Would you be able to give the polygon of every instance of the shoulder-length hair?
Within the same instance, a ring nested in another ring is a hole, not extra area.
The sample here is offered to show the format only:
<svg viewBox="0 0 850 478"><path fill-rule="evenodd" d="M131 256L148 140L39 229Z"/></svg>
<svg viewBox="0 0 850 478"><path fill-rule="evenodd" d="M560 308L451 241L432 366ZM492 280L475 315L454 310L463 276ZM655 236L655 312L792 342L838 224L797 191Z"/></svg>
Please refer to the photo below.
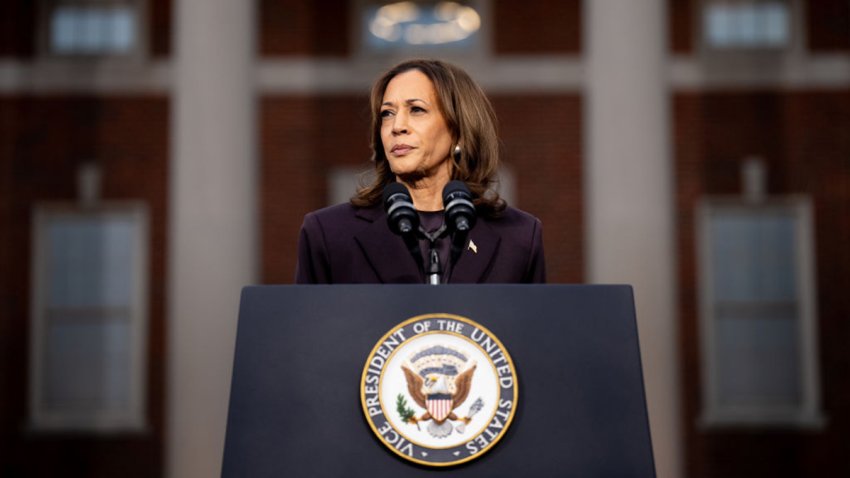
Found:
<svg viewBox="0 0 850 478"><path fill-rule="evenodd" d="M414 59L400 63L383 74L372 87L370 100L371 118L371 139L372 159L376 173L371 183L360 188L351 200L352 205L363 207L372 206L380 202L384 187L395 180L382 144L380 110L386 88L395 76L414 69L420 71L430 79L435 89L439 106L453 140L453 145L459 145L460 155L449 152L453 163L452 178L466 183L470 190L479 213L489 217L498 216L507 206L494 189L499 161L499 146L495 113L489 100L483 91L464 70L454 65L437 60Z"/></svg>

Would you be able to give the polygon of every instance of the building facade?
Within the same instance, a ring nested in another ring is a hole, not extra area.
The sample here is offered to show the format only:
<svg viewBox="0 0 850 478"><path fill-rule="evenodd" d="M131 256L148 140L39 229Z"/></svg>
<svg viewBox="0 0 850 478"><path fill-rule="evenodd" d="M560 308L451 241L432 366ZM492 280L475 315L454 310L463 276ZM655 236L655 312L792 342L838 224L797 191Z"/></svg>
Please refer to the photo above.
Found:
<svg viewBox="0 0 850 478"><path fill-rule="evenodd" d="M239 288L247 283L292 283L298 232L304 214L350 196L358 173L369 168L368 87L383 70L405 57L440 57L464 66L488 93L498 114L504 161L500 189L510 203L542 219L550 283L627 282L635 287L645 380L658 474L665 477L841 476L847 474L850 388L847 384L850 244L850 1L746 0L547 1L469 0L439 12L437 2L405 3L407 10L380 10L395 3L366 0L261 0L254 2L188 0L4 1L0 18L0 476L209 476L220 472ZM453 22L466 28L447 39L426 33Z"/></svg>

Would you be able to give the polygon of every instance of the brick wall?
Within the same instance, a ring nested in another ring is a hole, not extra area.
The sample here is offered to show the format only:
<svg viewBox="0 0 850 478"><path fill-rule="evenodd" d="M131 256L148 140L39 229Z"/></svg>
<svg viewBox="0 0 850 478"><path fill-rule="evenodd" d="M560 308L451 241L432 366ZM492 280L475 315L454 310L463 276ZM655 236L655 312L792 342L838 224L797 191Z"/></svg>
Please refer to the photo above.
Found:
<svg viewBox="0 0 850 478"><path fill-rule="evenodd" d="M330 96L314 97L264 97L260 104L260 140L261 176L260 193L262 282L267 283L291 283L294 277L298 235L304 214L327 205L326 175L333 166L368 166L369 122L368 99L366 95L357 97Z"/></svg>
<svg viewBox="0 0 850 478"><path fill-rule="evenodd" d="M171 48L173 17L173 0L148 0L149 30L149 41L150 55L155 58L168 57L171 53Z"/></svg>
<svg viewBox="0 0 850 478"><path fill-rule="evenodd" d="M492 4L493 32L493 49L495 54L521 54L525 55L544 54L580 54L582 38L581 24L582 0L541 0L533 1L495 0Z"/></svg>
<svg viewBox="0 0 850 478"><path fill-rule="evenodd" d="M850 52L850 2L843 0L811 0L805 2L807 39L807 45L811 50L825 53Z"/></svg>
<svg viewBox="0 0 850 478"><path fill-rule="evenodd" d="M503 143L503 159L516 175L518 207L540 218L543 224L547 279L550 283L575 283L583 281L583 252L584 226L583 220L582 117L582 103L579 95L497 95L492 98L500 122L500 137Z"/></svg>
<svg viewBox="0 0 850 478"><path fill-rule="evenodd" d="M259 54L263 56L295 56L302 55L339 57L347 55L350 50L350 14L351 3L347 0L325 0L318 2L307 0L260 0L258 17L259 41Z"/></svg>
<svg viewBox="0 0 850 478"><path fill-rule="evenodd" d="M0 436L0 476L57 476L72 470L80 476L102 477L147 477L161 475L163 463L165 343L164 337L165 271L169 113L167 99L162 97L113 97L107 98L56 96L36 97L0 97L0 182L2 186L0 216L0 337ZM28 376L31 218L34 203L40 201L73 201L76 196L76 170L81 161L96 160L103 170L103 200L118 199L142 200L148 205L150 213L150 283L147 404L150 432L142 435L102 436L39 434L26 432Z"/></svg>
<svg viewBox="0 0 850 478"><path fill-rule="evenodd" d="M674 95L674 137L679 260L679 292L681 352L683 360L683 416L686 441L687 477L750 477L844 476L850 474L850 466L844 458L850 449L845 436L850 428L850 385L847 380L850 362L845 339L850 336L850 300L846 291L850 288L850 181L850 92L802 92L708 93L681 93ZM817 301L820 350L819 360L823 409L829 420L823 431L767 430L763 429L714 431L698 430L695 423L701 409L700 346L698 328L695 211L697 200L707 195L740 194L739 172L742 158L753 153L762 156L768 165L768 194L807 194L813 199L818 296Z"/></svg>
<svg viewBox="0 0 850 478"><path fill-rule="evenodd" d="M672 53L679 54L688 54L693 52L694 42L694 27L695 13L698 8L698 0L667 0L668 24L668 38L669 48Z"/></svg>
<svg viewBox="0 0 850 478"><path fill-rule="evenodd" d="M34 2L12 1L0 2L0 57L14 57L25 58L33 56L35 49L35 39L31 32L35 31L37 9Z"/></svg>

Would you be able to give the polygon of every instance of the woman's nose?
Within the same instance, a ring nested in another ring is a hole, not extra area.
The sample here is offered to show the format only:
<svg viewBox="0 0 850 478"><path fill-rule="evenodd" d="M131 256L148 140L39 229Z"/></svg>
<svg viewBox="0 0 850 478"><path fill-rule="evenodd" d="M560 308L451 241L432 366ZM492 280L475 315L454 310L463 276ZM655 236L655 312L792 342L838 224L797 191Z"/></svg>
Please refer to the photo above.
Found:
<svg viewBox="0 0 850 478"><path fill-rule="evenodd" d="M407 125L407 114L400 112L394 117L393 128L392 130L393 134L404 134L408 132Z"/></svg>

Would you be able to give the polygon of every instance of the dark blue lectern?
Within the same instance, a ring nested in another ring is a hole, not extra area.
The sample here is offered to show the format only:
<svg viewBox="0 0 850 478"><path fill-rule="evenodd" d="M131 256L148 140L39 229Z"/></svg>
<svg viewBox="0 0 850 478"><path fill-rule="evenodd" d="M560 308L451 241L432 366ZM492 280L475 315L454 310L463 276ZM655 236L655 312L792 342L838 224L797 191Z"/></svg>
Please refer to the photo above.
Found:
<svg viewBox="0 0 850 478"><path fill-rule="evenodd" d="M629 286L507 285L338 285L334 286L262 286L245 288L242 295L222 475L226 477L414 477L448 473L461 477L655 477L643 384L632 292ZM359 385L367 357L381 336L405 319L431 313L458 314L479 323L498 337L511 356L518 376L518 406L511 425L500 442L478 459L448 468L434 468L408 462L388 450L370 429L361 407Z"/></svg>

